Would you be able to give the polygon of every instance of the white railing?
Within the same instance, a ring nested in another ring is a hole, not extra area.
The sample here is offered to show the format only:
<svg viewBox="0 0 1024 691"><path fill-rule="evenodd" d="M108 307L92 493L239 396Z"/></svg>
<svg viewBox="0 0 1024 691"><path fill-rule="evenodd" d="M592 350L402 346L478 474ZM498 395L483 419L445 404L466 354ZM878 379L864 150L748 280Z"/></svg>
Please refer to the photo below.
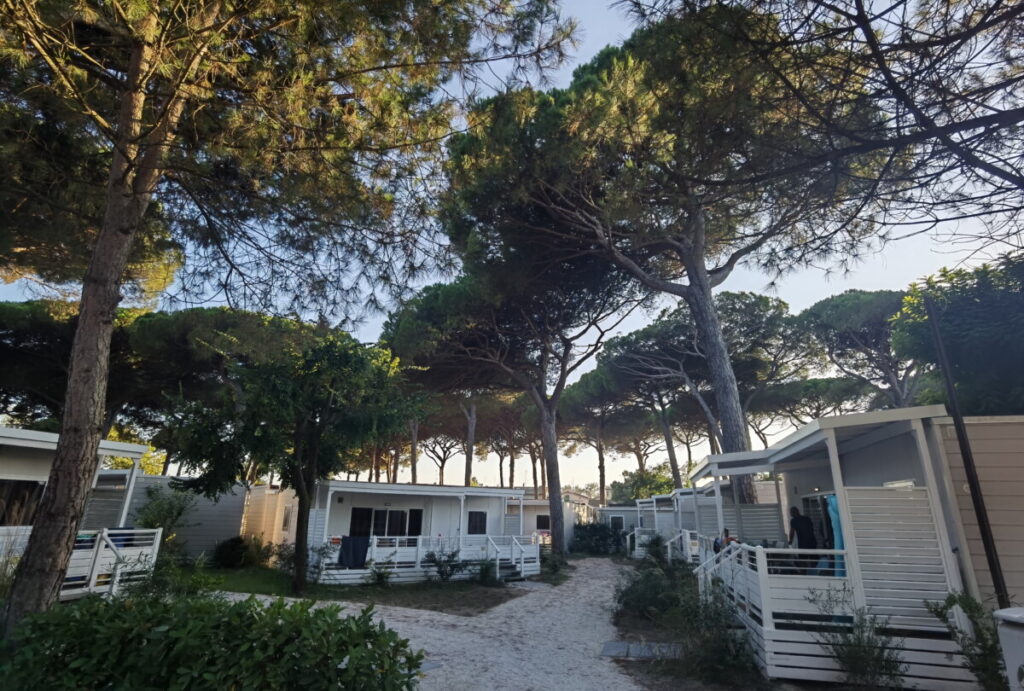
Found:
<svg viewBox="0 0 1024 691"><path fill-rule="evenodd" d="M401 537L372 536L368 538L366 554L364 564L367 569L371 563L376 567L392 569L424 568L423 561L427 554L459 552L459 558L464 561L493 561L499 570L503 563L516 565L519 572L523 572L527 561L539 561L540 535L534 534L525 536L504 535L500 536L479 535L465 536L423 536ZM339 562L340 552L344 537L333 536L328 539L325 552L313 572L320 574Z"/></svg>
<svg viewBox="0 0 1024 691"><path fill-rule="evenodd" d="M732 543L702 562L696 570L702 590L713 585L723 588L725 594L735 605L739 616L748 627L755 626L773 630L777 621L810 625L821 618L818 606L808 598L814 593L835 590L850 592L850 586L845 567L845 550L769 548L738 543Z"/></svg>
<svg viewBox="0 0 1024 691"><path fill-rule="evenodd" d="M60 600L69 600L92 593L105 594L115 594L121 586L147 577L152 569L159 551L162 534L162 529L144 530L127 529L123 530L104 529L99 531L81 531L77 533L66 573L60 589ZM31 532L30 526L5 530L2 536L10 540L4 546L0 559L17 559L23 552Z"/></svg>
<svg viewBox="0 0 1024 691"><path fill-rule="evenodd" d="M638 554L638 550L644 546L650 538L658 534L657 530L650 528L636 528L626 536L626 540L627 554L636 557L643 556Z"/></svg>
<svg viewBox="0 0 1024 691"><path fill-rule="evenodd" d="M688 530L682 530L671 538L667 543L667 554L669 561L680 560L689 563L694 563L699 564L699 536L696 531Z"/></svg>

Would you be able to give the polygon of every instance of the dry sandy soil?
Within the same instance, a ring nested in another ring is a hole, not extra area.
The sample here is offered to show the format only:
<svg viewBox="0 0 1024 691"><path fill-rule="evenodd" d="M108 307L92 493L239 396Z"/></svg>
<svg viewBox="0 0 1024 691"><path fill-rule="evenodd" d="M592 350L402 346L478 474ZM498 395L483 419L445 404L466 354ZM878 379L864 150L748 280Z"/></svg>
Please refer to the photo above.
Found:
<svg viewBox="0 0 1024 691"><path fill-rule="evenodd" d="M473 617L430 611L388 606L375 607L375 616L411 643L412 647L426 651L426 668L420 687L423 691L485 691L496 690L523 691L639 691L640 687L614 661L598 656L604 643L618 638L611 620L614 589L625 568L605 559L593 558L579 561L569 580L558 586L532 582L512 584L508 587L526 588L529 592ZM354 613L362 607L361 603L323 602L341 606L346 613ZM227 594L232 598L247 597L239 594Z"/></svg>
<svg viewBox="0 0 1024 691"><path fill-rule="evenodd" d="M421 687L425 691L460 691L497 689L518 691L575 690L626 691L640 688L612 660L599 657L602 644L618 637L611 621L613 594L623 568L606 559L593 558L580 561L568 581L556 587L540 583L515 584L509 587L527 587L530 592L473 617L466 617L392 607L379 607L378 615L385 623L427 654L427 662L441 665L426 672Z"/></svg>

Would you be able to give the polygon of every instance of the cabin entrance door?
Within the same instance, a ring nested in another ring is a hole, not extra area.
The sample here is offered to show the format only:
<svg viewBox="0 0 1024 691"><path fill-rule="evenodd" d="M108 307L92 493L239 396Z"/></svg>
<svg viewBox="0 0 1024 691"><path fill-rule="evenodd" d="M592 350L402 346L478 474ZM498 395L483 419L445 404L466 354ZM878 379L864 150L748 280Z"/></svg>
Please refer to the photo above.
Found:
<svg viewBox="0 0 1024 691"><path fill-rule="evenodd" d="M373 509L369 508L353 507L352 509L349 533L351 537L369 537L371 533L373 521Z"/></svg>

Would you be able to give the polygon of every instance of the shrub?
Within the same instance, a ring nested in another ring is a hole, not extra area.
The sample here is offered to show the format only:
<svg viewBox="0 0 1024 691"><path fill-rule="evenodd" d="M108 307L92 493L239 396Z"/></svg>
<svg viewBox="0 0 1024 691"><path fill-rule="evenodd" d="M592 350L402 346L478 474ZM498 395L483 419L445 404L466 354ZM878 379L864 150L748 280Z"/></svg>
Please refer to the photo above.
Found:
<svg viewBox="0 0 1024 691"><path fill-rule="evenodd" d="M274 551L274 546L266 545L258 538L237 536L223 541L216 546L213 556L213 564L219 568L232 569L257 566L266 566Z"/></svg>
<svg viewBox="0 0 1024 691"><path fill-rule="evenodd" d="M696 588L695 578L687 576L680 579L679 604L663 613L663 619L676 633L676 638L683 648L686 673L706 681L736 688L755 688L763 682L744 630L737 626L733 606L720 587L710 587L701 592Z"/></svg>
<svg viewBox="0 0 1024 691"><path fill-rule="evenodd" d="M675 642L679 643L683 651L682 663L666 663L670 666L680 664L682 674L738 688L753 688L760 683L761 677L745 636L735 620L731 604L718 587L700 593L694 575L686 567L662 567L652 564L635 572L616 589L617 617L631 616L645 618L670 631Z"/></svg>
<svg viewBox="0 0 1024 691"><path fill-rule="evenodd" d="M387 563L381 564L370 561L367 564L369 571L365 578L365 582L369 585L385 588L389 586L392 575L392 572Z"/></svg>
<svg viewBox="0 0 1024 691"><path fill-rule="evenodd" d="M850 608L850 591L845 588L814 591L807 598L827 621L835 622L833 626L821 629L814 635L819 643L835 660L844 673L847 684L867 688L900 687L905 666L901 657L902 640L884 634L886 620L872 615L864 608Z"/></svg>
<svg viewBox="0 0 1024 691"><path fill-rule="evenodd" d="M184 543L178 536L178 531L189 525L184 522L187 515L193 508L197 499L191 492L154 486L146 487L147 502L134 514L135 525L139 528L150 529L163 528L161 548L157 559L170 559L179 557L184 547Z"/></svg>
<svg viewBox="0 0 1024 691"><path fill-rule="evenodd" d="M286 688L376 690L413 689L422 657L394 632L372 621L370 607L357 616L341 618L338 606L315 608L311 602L261 604L254 598L234 603L210 598L130 598L109 600L89 597L73 605L57 607L26 619L15 633L15 645L0 652L0 674L8 688L71 689L165 689Z"/></svg>
<svg viewBox="0 0 1024 691"><path fill-rule="evenodd" d="M690 595L687 591L695 589L694 578L685 583L677 570L653 567L641 569L632 572L631 576L617 587L615 596L618 615L626 615L642 617L655 621L662 617L667 610L679 606L682 597Z"/></svg>
<svg viewBox="0 0 1024 691"><path fill-rule="evenodd" d="M605 555L619 553L623 548L623 537L621 532L613 530L609 525L601 523L592 523L586 524L578 523L575 527L571 551L575 553L598 555Z"/></svg>
<svg viewBox="0 0 1024 691"><path fill-rule="evenodd" d="M221 580L208 572L202 559L197 559L192 565L184 564L174 560L159 560L147 577L126 587L125 592L127 597L164 597L169 598L180 597L211 596L221 585Z"/></svg>
<svg viewBox="0 0 1024 691"><path fill-rule="evenodd" d="M463 572L468 568L468 564L459 558L459 550L455 550L450 552L428 552L424 557L422 562L433 568L438 579L443 582L448 582L456 575Z"/></svg>
<svg viewBox="0 0 1024 691"><path fill-rule="evenodd" d="M991 612L982 603L965 593L952 593L942 602L925 602L927 609L944 624L963 652L966 667L973 673L985 691L1004 691L1008 688L1005 673L1005 665L996 624ZM961 629L951 615L954 607L959 607L969 620L973 632Z"/></svg>
<svg viewBox="0 0 1024 691"><path fill-rule="evenodd" d="M505 585L498 575L498 570L495 562L488 560L478 562L477 574L477 578L480 583L486 586L500 586Z"/></svg>
<svg viewBox="0 0 1024 691"><path fill-rule="evenodd" d="M652 564L660 568L664 568L668 566L668 553L667 544L665 538L659 534L650 535L647 541L643 546L646 552L644 560L647 564Z"/></svg>

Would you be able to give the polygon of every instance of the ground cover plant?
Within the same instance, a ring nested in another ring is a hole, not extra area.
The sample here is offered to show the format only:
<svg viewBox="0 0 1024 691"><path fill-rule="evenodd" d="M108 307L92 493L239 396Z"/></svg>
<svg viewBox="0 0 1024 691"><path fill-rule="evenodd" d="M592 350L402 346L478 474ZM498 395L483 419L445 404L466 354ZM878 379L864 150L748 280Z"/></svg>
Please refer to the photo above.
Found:
<svg viewBox="0 0 1024 691"><path fill-rule="evenodd" d="M212 597L135 596L108 600L92 597L27 618L16 632L15 646L0 653L0 674L9 688L84 689L188 689L261 688L401 690L414 688L423 654L412 650L407 641L371 618L370 606L355 616L341 617L338 606L315 607L311 601L262 603L254 598L234 602Z"/></svg>
<svg viewBox="0 0 1024 691"><path fill-rule="evenodd" d="M476 580L460 580L447 582L436 581L405 584L391 584L386 587L371 585L337 585L311 584L303 596L314 600L347 602L372 605L393 606L442 612L462 616L474 616L524 594L525 590L513 588L497 588L485 585ZM269 568L245 568L236 570L210 572L219 582L218 587L225 591L277 596L290 596L290 577L278 570Z"/></svg>
<svg viewBox="0 0 1024 691"><path fill-rule="evenodd" d="M617 587L615 621L621 633L628 637L679 643L683 653L679 660L665 660L658 665L658 670L671 677L690 677L740 688L757 688L763 681L745 637L736 625L730 604L718 589L712 588L701 594L695 578L687 565L674 565L647 558Z"/></svg>

